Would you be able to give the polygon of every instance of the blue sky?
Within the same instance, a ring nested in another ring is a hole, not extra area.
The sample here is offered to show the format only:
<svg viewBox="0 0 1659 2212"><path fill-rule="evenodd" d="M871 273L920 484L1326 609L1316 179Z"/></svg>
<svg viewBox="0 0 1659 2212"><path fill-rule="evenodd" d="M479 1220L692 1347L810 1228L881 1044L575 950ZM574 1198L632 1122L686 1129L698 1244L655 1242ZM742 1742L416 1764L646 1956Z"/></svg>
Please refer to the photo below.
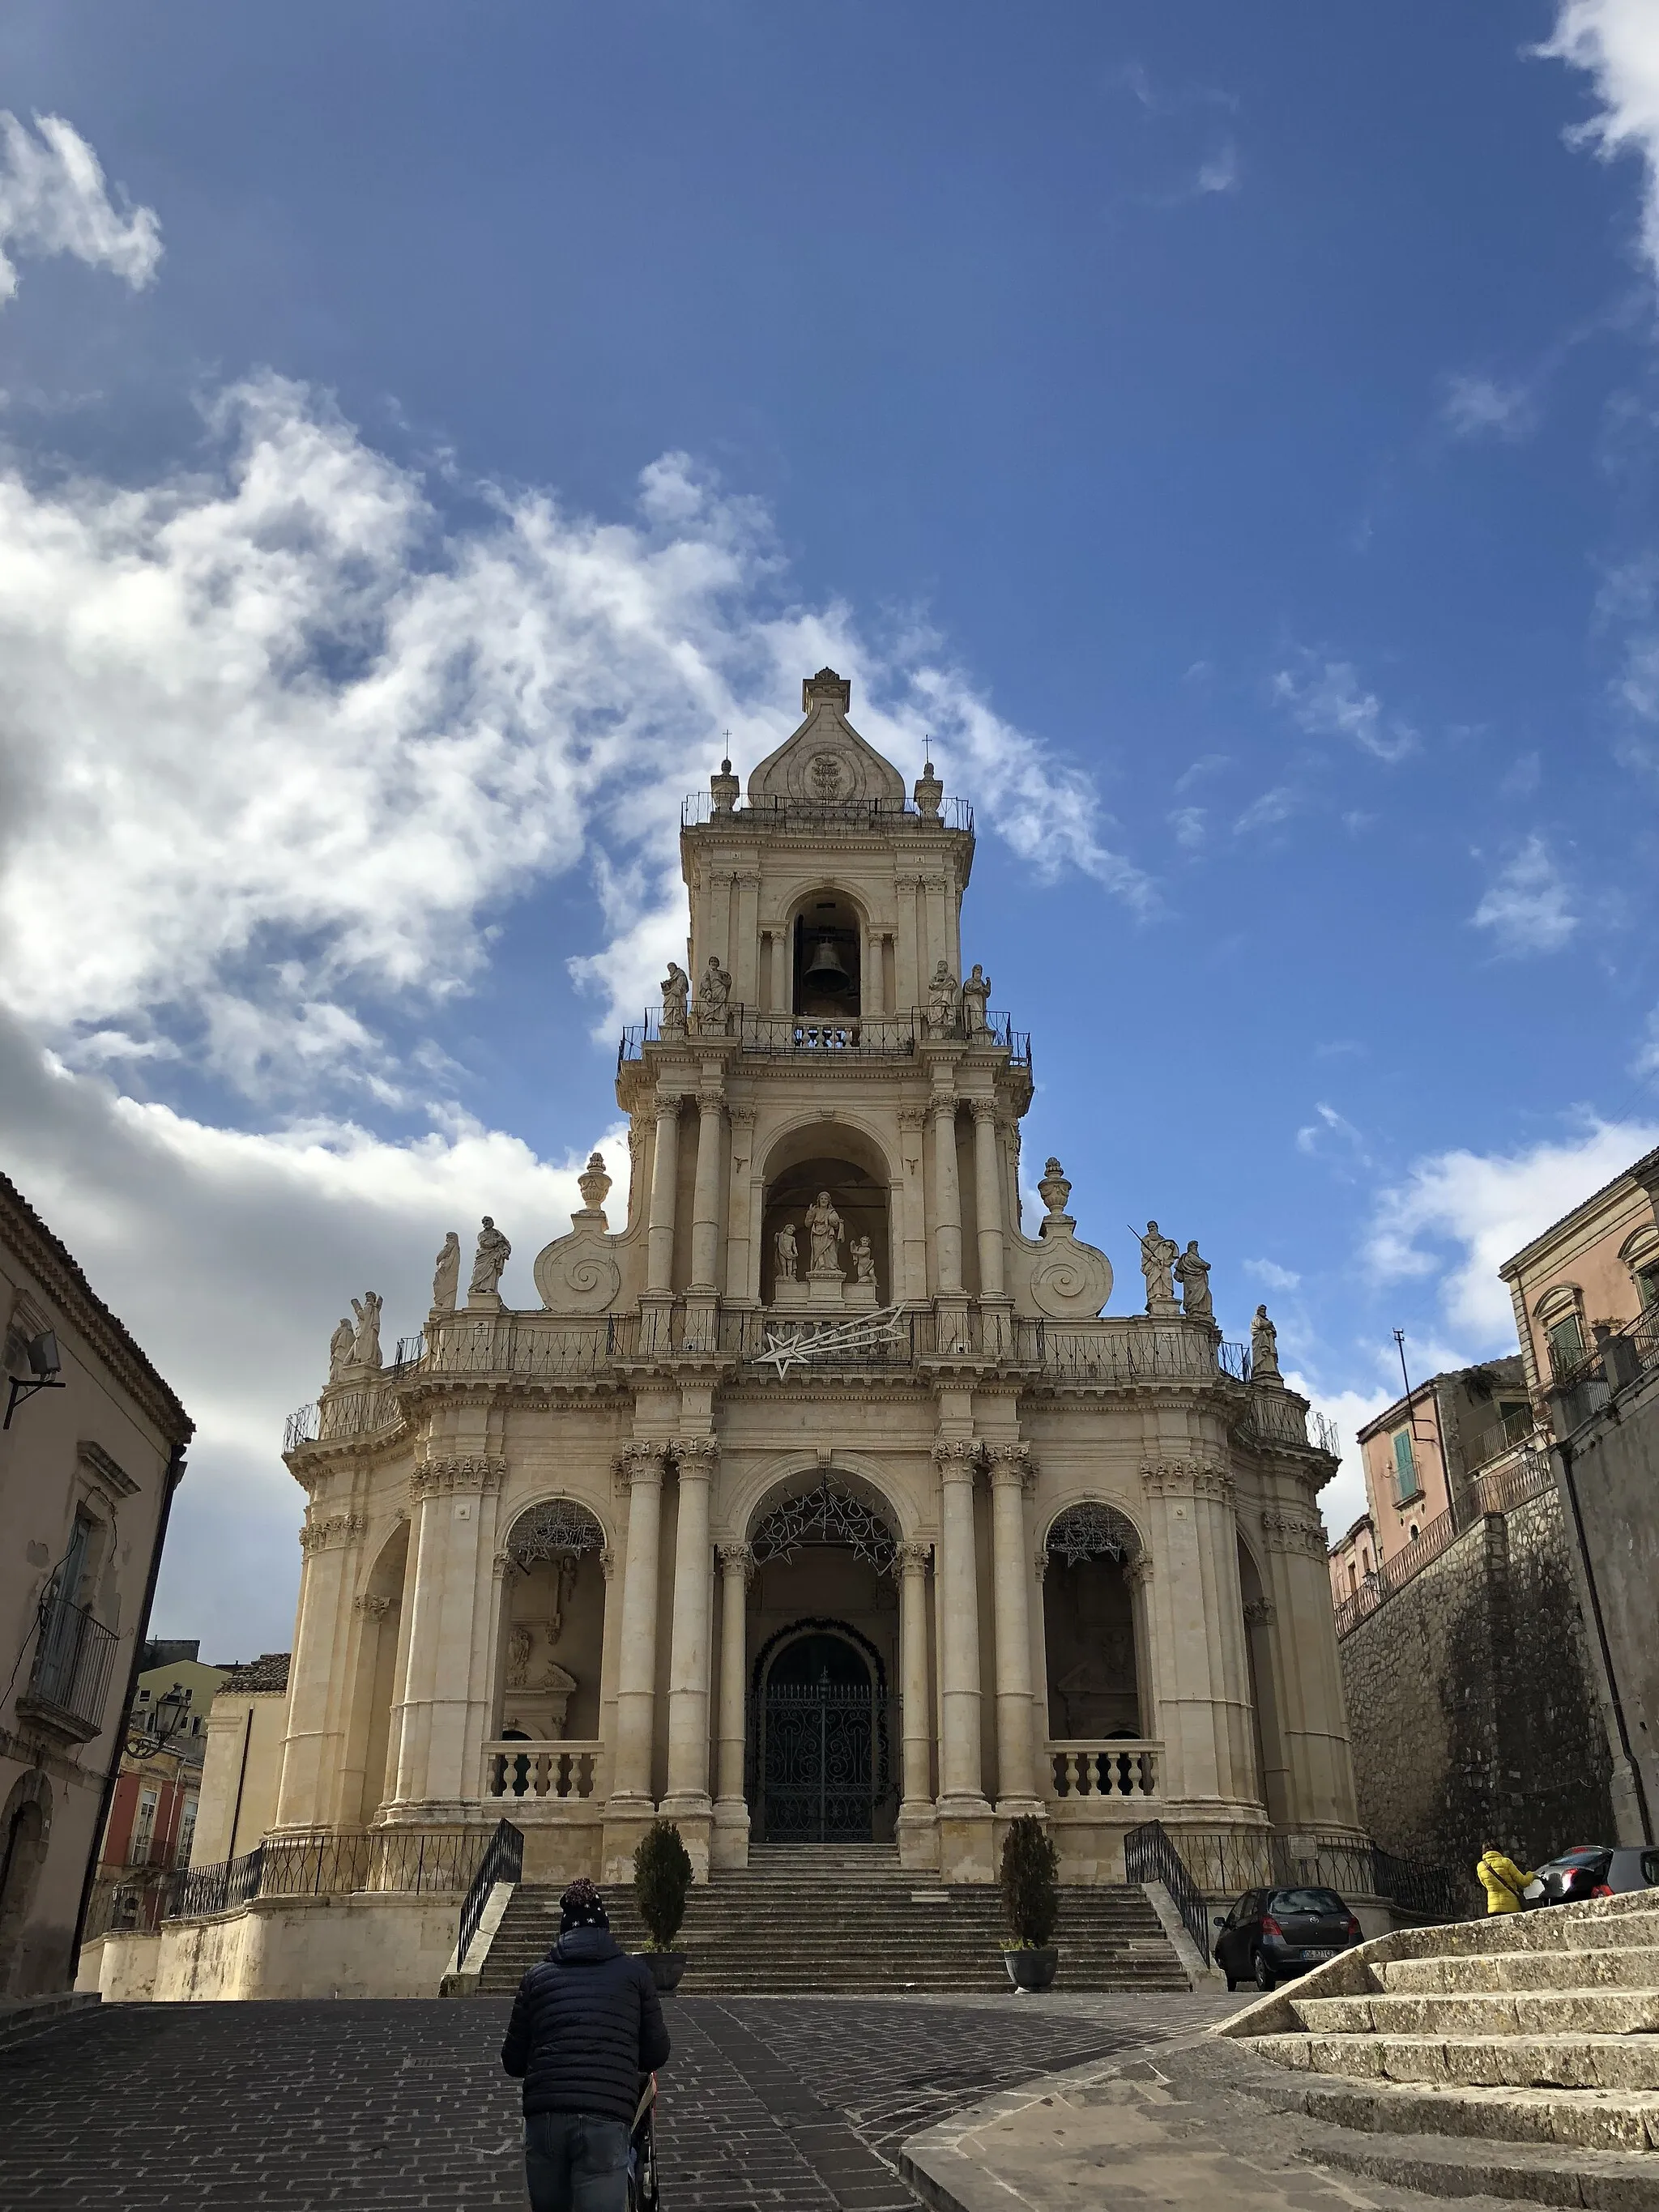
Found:
<svg viewBox="0 0 1659 2212"><path fill-rule="evenodd" d="M1475 9L682 4L111 9L21 0L0 20L0 247L16 282L0 307L0 1086L9 1167L178 1385L200 1421L157 1624L238 1653L289 1639L299 1498L275 1454L283 1411L315 1391L332 1322L367 1283L386 1294L389 1334L416 1325L441 1233L491 1210L514 1239L510 1297L575 1198L572 1164L614 1127L614 1040L674 941L674 808L730 741L744 768L791 726L800 675L829 659L854 679L854 720L913 773L927 738L981 828L965 943L1036 1048L1027 1161L1058 1152L1130 1303L1132 1219L1200 1239L1230 1335L1268 1297L1291 1366L1346 1431L1390 1393L1396 1326L1418 1374L1512 1341L1495 1262L1658 1136L1659 527L1655 514L1659 6L1635 0ZM1352 1461L1325 1501L1334 1530L1358 1509Z"/></svg>

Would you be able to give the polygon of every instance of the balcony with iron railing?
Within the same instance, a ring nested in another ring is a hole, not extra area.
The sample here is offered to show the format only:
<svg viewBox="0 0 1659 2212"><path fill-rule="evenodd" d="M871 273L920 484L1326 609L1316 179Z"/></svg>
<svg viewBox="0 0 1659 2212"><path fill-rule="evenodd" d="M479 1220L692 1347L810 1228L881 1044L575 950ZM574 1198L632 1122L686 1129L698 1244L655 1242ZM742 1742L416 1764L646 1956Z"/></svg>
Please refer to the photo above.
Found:
<svg viewBox="0 0 1659 2212"><path fill-rule="evenodd" d="M715 824L746 834L811 830L860 831L908 835L930 828L971 836L975 830L972 805L959 798L943 798L933 810L926 810L910 799L770 797L722 805L709 789L689 794L681 804L682 830L693 830Z"/></svg>
<svg viewBox="0 0 1659 2212"><path fill-rule="evenodd" d="M1342 1639L1447 1552L1456 1540L1490 1514L1507 1513L1550 1489L1553 1480L1547 1452L1524 1449L1512 1461L1474 1478L1462 1509L1446 1511L1427 1523L1413 1540L1370 1574L1334 1607L1337 1636Z"/></svg>
<svg viewBox="0 0 1659 2212"><path fill-rule="evenodd" d="M27 1689L17 1699L17 1713L44 1723L75 1741L88 1741L102 1729L118 1637L116 1632L96 1620L88 1609L58 1601L44 1604L40 1613L38 1645Z"/></svg>
<svg viewBox="0 0 1659 2212"><path fill-rule="evenodd" d="M744 1056L812 1062L839 1055L914 1058L919 1043L929 1041L986 1043L1007 1054L1010 1065L1029 1070L1032 1065L1030 1035L1015 1029L1008 1012L988 1012L984 1027L970 1031L961 1016L947 1025L923 1008L883 1015L842 1014L817 1018L773 1012L740 1004L723 1009L712 1028L702 1028L694 1006L684 1030L669 1033L669 1042L713 1036L735 1040ZM641 1060L647 1047L665 1042L659 1016L648 1012L641 1023L622 1030L617 1063L618 1074L626 1064Z"/></svg>

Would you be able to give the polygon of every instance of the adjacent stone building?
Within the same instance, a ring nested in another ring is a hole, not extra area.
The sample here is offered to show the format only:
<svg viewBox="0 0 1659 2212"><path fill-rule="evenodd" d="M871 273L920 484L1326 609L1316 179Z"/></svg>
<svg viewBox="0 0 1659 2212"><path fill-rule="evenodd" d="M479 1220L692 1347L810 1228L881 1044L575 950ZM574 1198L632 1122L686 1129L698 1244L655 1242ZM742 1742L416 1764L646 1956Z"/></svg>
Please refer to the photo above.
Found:
<svg viewBox="0 0 1659 2212"><path fill-rule="evenodd" d="M0 1176L0 1311L8 1401L0 1448L0 1645L16 1663L0 1698L0 1997L36 1995L68 1988L97 1844L120 1758L126 1707L144 1638L169 1506L192 1426L176 1397L59 1242L9 1181Z"/></svg>
<svg viewBox="0 0 1659 2212"><path fill-rule="evenodd" d="M911 793L849 722L850 686L826 669L804 685L801 726L741 785L726 763L684 817L688 958L665 979L661 1012L623 1038L617 1079L631 1147L628 1220L612 1229L601 1159L581 1177L583 1207L534 1261L539 1310L502 1306L506 1231L486 1219L467 1279L457 1236L439 1256L428 1324L386 1364L373 1294L336 1331L328 1387L290 1425L287 1462L307 1496L302 1579L269 1868L305 1838L396 1839L487 1831L503 1811L527 1834L527 1874L617 1878L659 1813L678 1822L701 1881L744 1863L752 1842L893 1842L904 1863L950 1883L989 1881L1006 1821L1035 1812L1053 1824L1068 1881L1121 1881L1125 1831L1154 1815L1194 1829L1355 1839L1358 1829L1316 1497L1336 1462L1281 1377L1265 1311L1247 1351L1221 1340L1201 1255L1150 1224L1136 1257L1145 1310L1102 1316L1114 1282L1106 1255L1079 1237L1059 1162L1036 1179L1046 1210L1030 1234L1021 1218L1020 1124L1033 1097L1030 1040L987 1005L991 983L961 935L975 836L929 768ZM200 1832L230 1743L215 1724ZM204 1938L187 1987L210 1994Z"/></svg>

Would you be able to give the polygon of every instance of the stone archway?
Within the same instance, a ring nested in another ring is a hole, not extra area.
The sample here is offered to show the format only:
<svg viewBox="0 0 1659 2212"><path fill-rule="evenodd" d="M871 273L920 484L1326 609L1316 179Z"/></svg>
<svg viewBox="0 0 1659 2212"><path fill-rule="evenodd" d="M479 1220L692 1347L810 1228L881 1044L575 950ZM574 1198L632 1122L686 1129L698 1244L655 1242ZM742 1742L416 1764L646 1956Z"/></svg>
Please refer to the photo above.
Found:
<svg viewBox="0 0 1659 2212"><path fill-rule="evenodd" d="M1138 1754L1114 1752L1111 1746L1144 1741L1148 1733L1146 1641L1138 1595L1144 1554L1139 1533L1125 1514L1103 1501L1085 1500L1063 1510L1051 1523L1044 1540L1042 1596L1048 1735L1054 1749L1055 1787L1092 1794L1141 1794L1152 1778L1141 1774Z"/></svg>
<svg viewBox="0 0 1659 2212"><path fill-rule="evenodd" d="M0 1811L0 1996L29 1994L40 1961L34 1955L39 1931L31 1929L31 1918L51 1830L52 1808L51 1786L46 1776L32 1771L18 1778Z"/></svg>
<svg viewBox="0 0 1659 2212"><path fill-rule="evenodd" d="M506 1579L501 1615L497 1738L598 1744L607 1585L602 1564L607 1544L604 1527L592 1510L570 1498L555 1497L528 1507L515 1518L505 1540Z"/></svg>

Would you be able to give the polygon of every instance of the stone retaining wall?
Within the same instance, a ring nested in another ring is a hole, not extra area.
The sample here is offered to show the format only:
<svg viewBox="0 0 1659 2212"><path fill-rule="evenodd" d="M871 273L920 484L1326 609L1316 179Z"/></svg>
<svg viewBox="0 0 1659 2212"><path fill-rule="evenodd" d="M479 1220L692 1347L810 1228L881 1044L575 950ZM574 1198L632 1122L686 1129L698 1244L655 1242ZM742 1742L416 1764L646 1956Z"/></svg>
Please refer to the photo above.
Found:
<svg viewBox="0 0 1659 2212"><path fill-rule="evenodd" d="M1470 1869L1486 1844L1498 1842L1528 1865L1579 1842L1611 1839L1610 1766L1593 1685L1558 1493L1553 1489L1504 1514L1486 1515L1340 1643L1362 1823L1386 1850Z"/></svg>

